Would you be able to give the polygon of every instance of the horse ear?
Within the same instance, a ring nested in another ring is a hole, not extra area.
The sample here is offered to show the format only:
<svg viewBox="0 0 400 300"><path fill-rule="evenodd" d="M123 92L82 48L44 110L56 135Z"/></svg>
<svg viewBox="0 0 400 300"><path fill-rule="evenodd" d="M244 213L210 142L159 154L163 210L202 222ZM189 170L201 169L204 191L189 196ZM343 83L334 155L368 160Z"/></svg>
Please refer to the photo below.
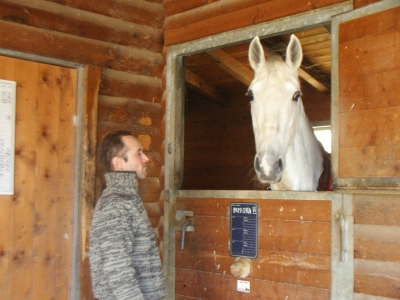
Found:
<svg viewBox="0 0 400 300"><path fill-rule="evenodd" d="M263 48L261 44L260 40L258 36L256 36L252 41L250 44L249 49L248 56L251 68L255 71L257 71L265 62L265 58Z"/></svg>
<svg viewBox="0 0 400 300"><path fill-rule="evenodd" d="M296 36L292 34L290 40L286 53L286 63L293 67L293 68L297 69L300 67L303 57L302 48L300 42Z"/></svg>

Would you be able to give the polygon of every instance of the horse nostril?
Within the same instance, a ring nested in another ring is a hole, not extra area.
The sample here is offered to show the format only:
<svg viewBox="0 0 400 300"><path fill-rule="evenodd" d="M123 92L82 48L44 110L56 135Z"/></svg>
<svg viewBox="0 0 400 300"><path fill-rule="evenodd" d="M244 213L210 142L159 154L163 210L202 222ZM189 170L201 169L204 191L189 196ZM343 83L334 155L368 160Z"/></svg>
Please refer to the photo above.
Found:
<svg viewBox="0 0 400 300"><path fill-rule="evenodd" d="M279 158L277 162L275 164L275 168L274 168L276 173L278 173L282 172L283 168L283 162L281 158Z"/></svg>

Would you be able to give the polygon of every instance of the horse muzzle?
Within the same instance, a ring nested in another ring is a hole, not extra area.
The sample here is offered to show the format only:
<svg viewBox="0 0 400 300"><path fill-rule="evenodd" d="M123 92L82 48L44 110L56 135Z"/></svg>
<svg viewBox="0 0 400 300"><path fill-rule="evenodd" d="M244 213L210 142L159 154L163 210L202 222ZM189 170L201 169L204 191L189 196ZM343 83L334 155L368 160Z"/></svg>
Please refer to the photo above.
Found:
<svg viewBox="0 0 400 300"><path fill-rule="evenodd" d="M254 167L258 178L261 183L275 183L281 181L284 169L284 162L282 158L266 154L267 155L260 154L256 154L254 161Z"/></svg>

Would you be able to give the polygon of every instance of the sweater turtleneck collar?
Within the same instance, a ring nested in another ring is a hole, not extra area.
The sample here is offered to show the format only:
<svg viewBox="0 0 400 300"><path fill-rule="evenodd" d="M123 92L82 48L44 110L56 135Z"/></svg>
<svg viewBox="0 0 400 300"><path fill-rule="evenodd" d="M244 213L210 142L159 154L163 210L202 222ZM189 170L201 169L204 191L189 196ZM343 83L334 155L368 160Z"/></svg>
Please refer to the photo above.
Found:
<svg viewBox="0 0 400 300"><path fill-rule="evenodd" d="M105 174L106 188L107 189L120 194L126 194L130 195L138 193L138 185L137 176L136 172L132 171L116 171L110 172Z"/></svg>

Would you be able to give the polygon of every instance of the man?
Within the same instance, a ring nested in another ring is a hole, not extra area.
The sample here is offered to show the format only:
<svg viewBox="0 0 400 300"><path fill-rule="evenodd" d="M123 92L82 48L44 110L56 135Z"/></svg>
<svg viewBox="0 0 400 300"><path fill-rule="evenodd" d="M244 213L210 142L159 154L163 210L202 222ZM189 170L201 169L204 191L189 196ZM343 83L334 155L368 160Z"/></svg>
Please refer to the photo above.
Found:
<svg viewBox="0 0 400 300"><path fill-rule="evenodd" d="M92 223L92 229L90 241L90 258L92 282L95 297L100 300L124 299L135 300L149 299L156 300L165 298L164 276L154 232L141 199L138 194L138 184L137 179L144 179L147 175L147 169L146 164L149 159L143 152L143 148L139 140L128 131L116 131L106 135L100 148L100 159L108 171L105 175L106 187L96 205Z"/></svg>

